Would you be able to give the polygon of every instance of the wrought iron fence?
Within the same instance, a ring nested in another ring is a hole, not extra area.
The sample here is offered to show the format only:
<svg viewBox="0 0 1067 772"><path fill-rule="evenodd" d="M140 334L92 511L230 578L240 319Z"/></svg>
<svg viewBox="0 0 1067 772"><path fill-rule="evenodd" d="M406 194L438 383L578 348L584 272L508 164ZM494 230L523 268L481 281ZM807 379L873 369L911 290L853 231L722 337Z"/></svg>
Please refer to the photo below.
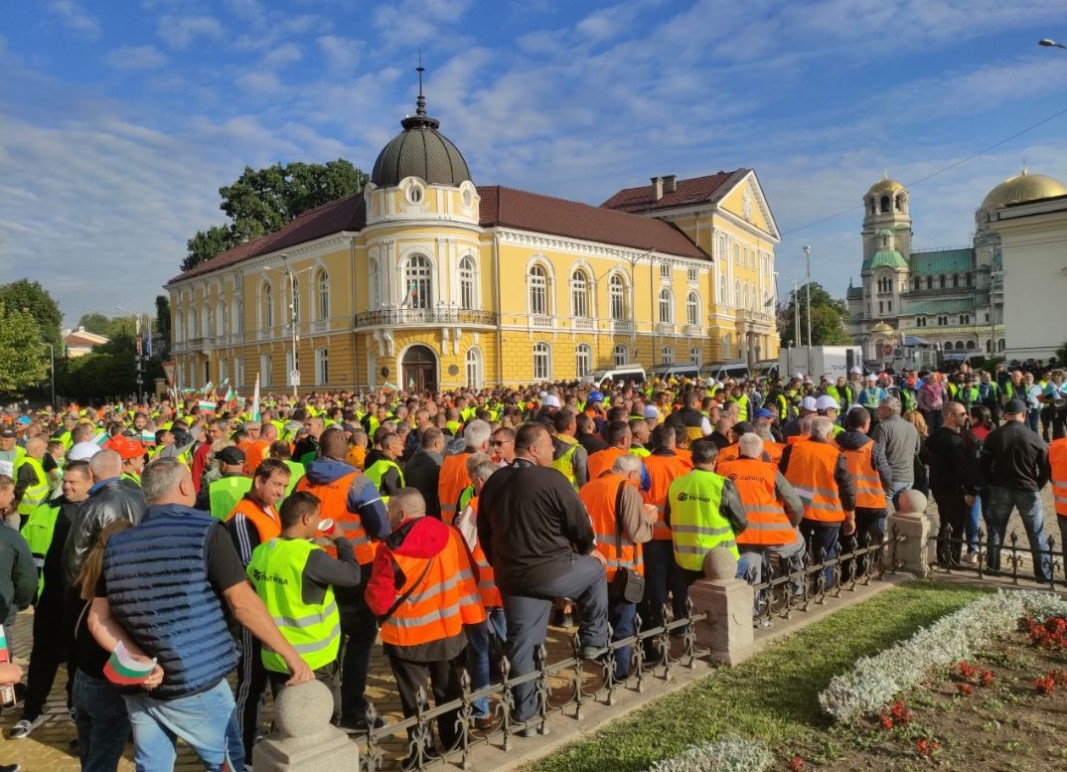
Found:
<svg viewBox="0 0 1067 772"><path fill-rule="evenodd" d="M995 531L989 532L980 526L972 535L955 536L952 525L945 523L939 532L929 538L929 543L935 545L935 559L928 562L931 567L948 574L957 573L973 574L981 579L1010 580L1011 584L1017 585L1022 581L1032 581L1055 590L1057 581L1067 584L1067 562L1064 551L1056 549L1057 543L1054 536L1046 535L1047 547L1032 549L1028 538L1024 547L1018 532L1014 530L1006 536Z"/></svg>

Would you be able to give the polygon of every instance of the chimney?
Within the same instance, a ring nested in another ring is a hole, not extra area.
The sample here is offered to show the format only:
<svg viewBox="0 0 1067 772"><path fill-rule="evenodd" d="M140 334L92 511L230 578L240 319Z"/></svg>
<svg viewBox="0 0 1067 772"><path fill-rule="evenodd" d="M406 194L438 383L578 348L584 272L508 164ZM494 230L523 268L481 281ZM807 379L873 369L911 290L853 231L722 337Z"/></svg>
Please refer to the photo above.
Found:
<svg viewBox="0 0 1067 772"><path fill-rule="evenodd" d="M663 177L663 193L671 193L675 192L677 188L676 179L676 175L667 175Z"/></svg>
<svg viewBox="0 0 1067 772"><path fill-rule="evenodd" d="M663 196L663 178L659 177L653 177L651 180L652 186L653 200L658 202Z"/></svg>

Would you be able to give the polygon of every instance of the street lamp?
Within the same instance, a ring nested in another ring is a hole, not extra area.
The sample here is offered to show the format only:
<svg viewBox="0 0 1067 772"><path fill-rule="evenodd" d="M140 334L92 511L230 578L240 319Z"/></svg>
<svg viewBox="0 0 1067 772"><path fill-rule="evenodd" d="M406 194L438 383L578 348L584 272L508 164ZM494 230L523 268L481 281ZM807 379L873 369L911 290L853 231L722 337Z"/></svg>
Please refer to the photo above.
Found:
<svg viewBox="0 0 1067 772"><path fill-rule="evenodd" d="M1058 48L1067 49L1067 45L1060 43L1048 38L1045 38L1038 41L1038 45L1044 47L1054 47Z"/></svg>
<svg viewBox="0 0 1067 772"><path fill-rule="evenodd" d="M55 368L54 345L46 342L46 344L50 350L50 379L51 405L54 413L56 408L55 391Z"/></svg>
<svg viewBox="0 0 1067 772"><path fill-rule="evenodd" d="M808 348L808 375L811 375L812 365L812 343L811 320L811 298L810 294L811 276L811 265L810 261L811 247L809 244L802 247L806 257L806 328Z"/></svg>
<svg viewBox="0 0 1067 772"><path fill-rule="evenodd" d="M280 256L284 266L283 270L288 278L289 286L289 308L290 312L292 371L288 374L293 390L294 400L298 395L296 378L292 377L294 372L300 372L297 363L297 347L298 343L296 299L295 294L296 274L311 271L313 267L306 268L296 272L289 266L287 253ZM267 269L271 271L280 269Z"/></svg>

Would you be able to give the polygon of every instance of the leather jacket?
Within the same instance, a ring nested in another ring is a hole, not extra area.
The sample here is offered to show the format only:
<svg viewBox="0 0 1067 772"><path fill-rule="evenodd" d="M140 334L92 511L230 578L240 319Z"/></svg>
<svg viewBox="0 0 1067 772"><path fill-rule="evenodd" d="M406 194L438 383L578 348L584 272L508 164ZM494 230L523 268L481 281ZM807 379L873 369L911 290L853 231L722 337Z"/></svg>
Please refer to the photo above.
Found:
<svg viewBox="0 0 1067 772"><path fill-rule="evenodd" d="M83 562L96 542L100 533L106 526L119 519L129 520L135 525L139 524L147 505L141 489L133 483L116 478L104 482L81 506L76 521L72 523L70 532L63 549L62 574L65 588L74 587Z"/></svg>

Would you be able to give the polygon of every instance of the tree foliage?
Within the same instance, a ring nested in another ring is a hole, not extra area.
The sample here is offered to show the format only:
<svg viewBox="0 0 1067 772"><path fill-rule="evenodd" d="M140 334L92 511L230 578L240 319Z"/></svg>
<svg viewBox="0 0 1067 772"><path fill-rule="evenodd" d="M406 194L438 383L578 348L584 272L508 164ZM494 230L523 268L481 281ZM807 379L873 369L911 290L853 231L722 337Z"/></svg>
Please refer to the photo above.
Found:
<svg viewBox="0 0 1067 772"><path fill-rule="evenodd" d="M27 390L43 382L48 377L48 361L47 350L42 340L41 331L31 310L7 305L0 300L0 393L19 397Z"/></svg>
<svg viewBox="0 0 1067 772"><path fill-rule="evenodd" d="M85 331L104 336L109 336L111 329L111 319L102 313L96 312L91 312L83 315L78 322L78 327L83 328Z"/></svg>
<svg viewBox="0 0 1067 772"><path fill-rule="evenodd" d="M135 394L137 390L135 356L131 339L127 337L111 342L103 352L100 346L92 353L66 361L57 374L57 393L77 401L97 402L110 397L123 397ZM164 377L159 359L145 360L144 389L151 393L155 379Z"/></svg>
<svg viewBox="0 0 1067 772"><path fill-rule="evenodd" d="M296 162L285 165L279 163L257 170L247 167L234 183L220 188L221 208L230 219L230 224L212 226L195 234L187 243L187 255L181 266L184 272L232 247L275 231L305 211L359 192L369 177L344 158L322 164Z"/></svg>
<svg viewBox="0 0 1067 772"><path fill-rule="evenodd" d="M62 315L58 305L45 288L38 282L23 279L0 286L0 301L10 309L26 309L33 317L37 324L38 340L53 344L58 352L61 346L61 333Z"/></svg>
<svg viewBox="0 0 1067 772"><path fill-rule="evenodd" d="M848 317L848 311L845 301L833 298L818 282L811 282L811 329L813 345L850 345L852 341L845 327ZM778 308L778 330L783 345L807 345L807 302L806 285L802 285L790 294L787 302ZM800 337L795 329L796 314L796 303L799 303L800 321Z"/></svg>
<svg viewBox="0 0 1067 772"><path fill-rule="evenodd" d="M161 357L165 356L170 350L171 344L171 322L170 299L166 294L156 295L155 301L156 311L156 317L155 328L158 334L160 345L160 351L156 352Z"/></svg>

